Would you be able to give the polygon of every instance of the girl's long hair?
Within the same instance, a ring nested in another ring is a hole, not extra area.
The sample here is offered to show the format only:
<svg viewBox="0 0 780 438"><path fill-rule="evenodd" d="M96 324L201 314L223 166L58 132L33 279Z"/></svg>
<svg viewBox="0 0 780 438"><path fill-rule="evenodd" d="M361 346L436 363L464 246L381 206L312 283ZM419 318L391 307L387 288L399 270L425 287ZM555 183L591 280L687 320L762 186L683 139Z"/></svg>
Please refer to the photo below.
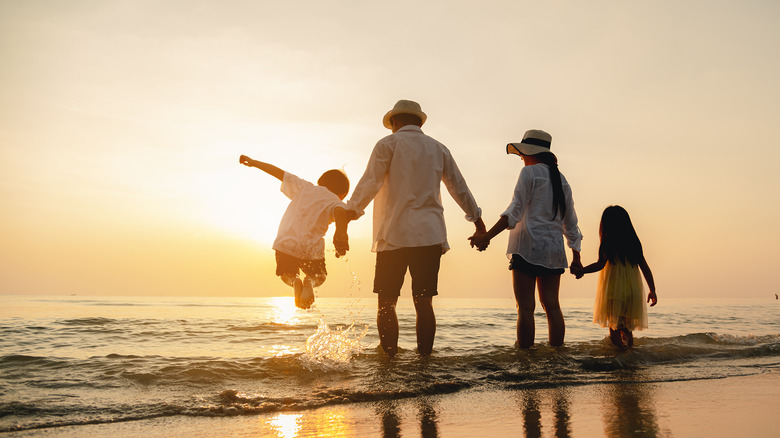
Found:
<svg viewBox="0 0 780 438"><path fill-rule="evenodd" d="M629 263L633 265L638 265L643 259L643 252L641 243L632 224L630 217L625 209L616 205L606 207L602 215L600 226L600 234L601 238L600 251L607 259L611 264L622 263Z"/></svg>
<svg viewBox="0 0 780 438"><path fill-rule="evenodd" d="M560 172L557 163L557 158L552 152L543 152L538 154L533 155L538 161L544 164L549 168L551 181L553 186L553 203L552 208L554 213L552 219L556 218L559 212L562 219L566 214L566 202L565 195L563 191L562 180Z"/></svg>

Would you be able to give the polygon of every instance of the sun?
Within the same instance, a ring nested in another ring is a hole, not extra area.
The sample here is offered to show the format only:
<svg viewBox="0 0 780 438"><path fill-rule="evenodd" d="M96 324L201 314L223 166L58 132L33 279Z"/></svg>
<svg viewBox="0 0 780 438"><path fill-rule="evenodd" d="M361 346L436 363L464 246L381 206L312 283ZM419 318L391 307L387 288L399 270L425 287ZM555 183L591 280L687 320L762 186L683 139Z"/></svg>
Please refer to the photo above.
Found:
<svg viewBox="0 0 780 438"><path fill-rule="evenodd" d="M239 163L239 156L243 155L272 164L303 179L315 183L321 174L330 169L341 168L346 158L328 146L328 141L334 141L344 135L322 136L329 131L321 126L300 126L288 127L264 125L264 135L257 139L258 143L247 143L220 141L210 145L207 152L193 155L198 161L197 184L188 187L189 194L199 202L199 216L209 224L223 232L250 239L270 246L275 238L282 217L290 201L281 191L281 181L258 169L244 166Z"/></svg>
<svg viewBox="0 0 780 438"><path fill-rule="evenodd" d="M202 217L209 224L220 231L264 244L270 246L274 241L280 221L289 201L279 190L281 182L269 176L267 181L258 181L258 178L249 178L243 170L252 171L240 167L236 158L236 169L216 172L210 177L209 187L197 195L201 201Z"/></svg>

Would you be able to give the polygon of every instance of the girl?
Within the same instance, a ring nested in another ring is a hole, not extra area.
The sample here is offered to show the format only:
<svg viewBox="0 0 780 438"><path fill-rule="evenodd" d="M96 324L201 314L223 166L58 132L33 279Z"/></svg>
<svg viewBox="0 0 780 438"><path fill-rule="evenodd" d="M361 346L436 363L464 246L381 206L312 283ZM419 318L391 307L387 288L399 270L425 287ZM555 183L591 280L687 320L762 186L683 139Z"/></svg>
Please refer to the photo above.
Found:
<svg viewBox="0 0 780 438"><path fill-rule="evenodd" d="M656 305L657 299L652 272L644 257L641 244L626 210L619 206L609 206L603 212L599 231L601 240L598 261L583 268L572 268L572 273L580 279L584 274L601 271L594 310L593 322L609 328L611 342L616 346L628 347L633 345L633 330L641 330L647 327L647 312L643 296L643 288L640 269L650 289L647 299L651 306Z"/></svg>

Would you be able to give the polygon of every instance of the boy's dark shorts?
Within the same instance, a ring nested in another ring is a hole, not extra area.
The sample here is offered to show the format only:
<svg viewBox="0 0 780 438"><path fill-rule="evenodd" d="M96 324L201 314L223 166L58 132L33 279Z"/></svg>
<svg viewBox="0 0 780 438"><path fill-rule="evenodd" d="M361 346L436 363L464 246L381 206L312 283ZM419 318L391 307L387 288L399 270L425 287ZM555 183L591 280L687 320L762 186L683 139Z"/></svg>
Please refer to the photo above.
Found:
<svg viewBox="0 0 780 438"><path fill-rule="evenodd" d="M374 292L385 298L398 298L408 268L412 278L412 293L414 297L422 296L431 297L437 295L438 277L442 252L442 245L402 248L395 250L377 252L374 285Z"/></svg>
<svg viewBox="0 0 780 438"><path fill-rule="evenodd" d="M312 277L323 276L327 275L325 259L307 260L301 259L279 251L276 251L276 261L277 265L276 270L276 275L281 276L285 274L293 276L297 276L300 270L307 276Z"/></svg>
<svg viewBox="0 0 780 438"><path fill-rule="evenodd" d="M539 277L553 275L562 275L566 270L562 268L557 269L553 269L538 265L532 264L528 262L518 254L513 254L509 264L509 270L516 270L532 277Z"/></svg>

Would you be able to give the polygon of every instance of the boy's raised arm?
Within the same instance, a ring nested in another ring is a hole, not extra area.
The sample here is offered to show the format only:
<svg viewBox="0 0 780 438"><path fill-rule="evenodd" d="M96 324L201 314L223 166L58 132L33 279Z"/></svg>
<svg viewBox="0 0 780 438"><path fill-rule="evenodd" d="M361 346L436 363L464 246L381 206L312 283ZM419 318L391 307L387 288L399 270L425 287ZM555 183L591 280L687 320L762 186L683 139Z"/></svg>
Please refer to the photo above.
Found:
<svg viewBox="0 0 780 438"><path fill-rule="evenodd" d="M249 156L241 155L239 160L241 164L244 164L245 166L257 168L267 173L281 181L284 177L284 170L277 167L268 163L263 162L251 159Z"/></svg>

